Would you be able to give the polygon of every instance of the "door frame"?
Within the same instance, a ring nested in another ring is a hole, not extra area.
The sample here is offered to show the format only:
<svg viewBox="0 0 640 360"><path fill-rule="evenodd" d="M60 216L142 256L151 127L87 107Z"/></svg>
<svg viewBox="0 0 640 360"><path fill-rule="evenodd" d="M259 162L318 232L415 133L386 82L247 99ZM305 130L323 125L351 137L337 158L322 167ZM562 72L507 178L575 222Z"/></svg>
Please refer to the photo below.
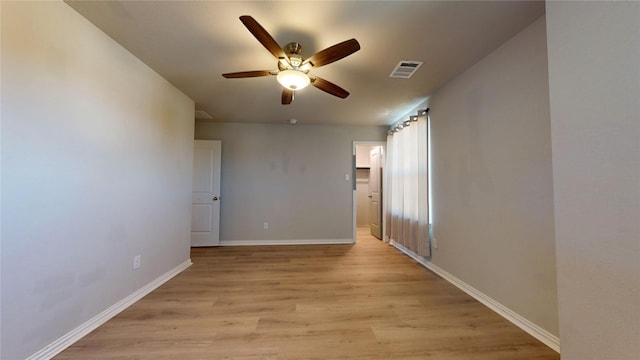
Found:
<svg viewBox="0 0 640 360"><path fill-rule="evenodd" d="M353 243L356 243L357 236L356 209L357 208L356 199L357 194L356 191L356 148L358 145L367 146L381 146L383 150L383 164L386 164L386 141L353 141L352 150L352 233ZM382 218L381 227L382 237L384 240L384 231L386 227L386 223L385 208L383 203L382 212ZM386 166L383 166L382 171L382 178L383 180L381 185L383 194L386 192Z"/></svg>

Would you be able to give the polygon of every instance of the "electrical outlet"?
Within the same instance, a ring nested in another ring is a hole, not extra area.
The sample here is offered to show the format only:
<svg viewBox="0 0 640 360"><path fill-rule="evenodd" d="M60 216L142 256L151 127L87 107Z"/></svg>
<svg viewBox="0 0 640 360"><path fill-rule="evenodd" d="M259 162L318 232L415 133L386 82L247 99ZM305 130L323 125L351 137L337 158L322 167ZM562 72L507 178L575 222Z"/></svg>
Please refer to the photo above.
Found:
<svg viewBox="0 0 640 360"><path fill-rule="evenodd" d="M264 222L263 227L265 230L269 228L269 226L268 222Z"/></svg>
<svg viewBox="0 0 640 360"><path fill-rule="evenodd" d="M135 255L133 259L133 270L136 270L140 268L141 266L141 255Z"/></svg>

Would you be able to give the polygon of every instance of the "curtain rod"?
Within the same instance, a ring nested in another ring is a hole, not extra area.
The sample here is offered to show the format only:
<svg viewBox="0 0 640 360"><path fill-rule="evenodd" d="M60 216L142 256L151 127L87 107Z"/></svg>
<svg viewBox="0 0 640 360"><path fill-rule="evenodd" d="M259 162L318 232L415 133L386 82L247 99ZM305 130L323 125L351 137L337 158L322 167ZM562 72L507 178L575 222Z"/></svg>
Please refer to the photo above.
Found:
<svg viewBox="0 0 640 360"><path fill-rule="evenodd" d="M426 109L416 111L418 115L411 115L408 120L402 121L390 126L390 130L388 130L387 135L391 135L394 133L399 131L405 127L410 126L411 121L412 122L417 121L419 116L425 116L429 114L430 109L426 107Z"/></svg>

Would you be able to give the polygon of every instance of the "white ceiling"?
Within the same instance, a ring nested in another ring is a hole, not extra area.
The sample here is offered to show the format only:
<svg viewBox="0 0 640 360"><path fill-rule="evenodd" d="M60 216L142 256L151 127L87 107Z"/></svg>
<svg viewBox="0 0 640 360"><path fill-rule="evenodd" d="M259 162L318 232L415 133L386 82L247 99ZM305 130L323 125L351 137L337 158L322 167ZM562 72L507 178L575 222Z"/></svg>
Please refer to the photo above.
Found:
<svg viewBox="0 0 640 360"><path fill-rule="evenodd" d="M544 14L544 1L334 1L302 2L280 1L67 1L68 4L194 100L197 109L206 111L215 121L232 122L266 122L281 123L295 117L301 123L372 125L390 124L405 116L442 85L492 51ZM242 15L252 15L282 46L295 41L303 45L303 58L343 40L356 38L361 46L361 50L337 62L312 70L313 74L335 83L351 93L346 99L337 98L312 87L298 91L292 105L280 105L281 90L274 76L242 79L223 79L222 73L252 70L271 70L276 68L276 60L251 34L238 19ZM411 79L390 78L389 75L400 60L422 60L424 64Z"/></svg>

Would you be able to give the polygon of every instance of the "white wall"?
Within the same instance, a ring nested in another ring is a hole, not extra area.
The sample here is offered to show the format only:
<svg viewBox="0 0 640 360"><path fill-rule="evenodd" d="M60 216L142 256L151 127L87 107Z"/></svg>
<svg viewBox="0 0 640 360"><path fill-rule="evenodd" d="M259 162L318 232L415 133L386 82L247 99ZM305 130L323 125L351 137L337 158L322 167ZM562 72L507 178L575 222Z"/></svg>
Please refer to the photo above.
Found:
<svg viewBox="0 0 640 360"><path fill-rule="evenodd" d="M431 115L433 210L434 234L439 246L432 251L431 262L553 335L558 335L554 232L552 175L545 24L544 16L433 94L430 100Z"/></svg>
<svg viewBox="0 0 640 360"><path fill-rule="evenodd" d="M194 106L192 101L65 4L61 2L1 2L2 66L1 72L2 162L2 270L1 299L2 359L23 359L41 349L189 258L190 202ZM132 260L135 254L142 254L142 269L132 272Z"/></svg>
<svg viewBox="0 0 640 360"><path fill-rule="evenodd" d="M381 126L338 126L270 124L208 123L200 122L196 124L196 139L222 139L221 222L221 243L233 241L272 241L313 242L317 240L343 240L352 238L353 180L345 181L345 174L352 176L353 140L383 141L386 137L386 128ZM269 222L269 230L263 230L263 222Z"/></svg>
<svg viewBox="0 0 640 360"><path fill-rule="evenodd" d="M560 316L560 331L563 359L571 360L608 359L640 359L640 2L547 2L547 21L555 206L556 237Z"/></svg>

